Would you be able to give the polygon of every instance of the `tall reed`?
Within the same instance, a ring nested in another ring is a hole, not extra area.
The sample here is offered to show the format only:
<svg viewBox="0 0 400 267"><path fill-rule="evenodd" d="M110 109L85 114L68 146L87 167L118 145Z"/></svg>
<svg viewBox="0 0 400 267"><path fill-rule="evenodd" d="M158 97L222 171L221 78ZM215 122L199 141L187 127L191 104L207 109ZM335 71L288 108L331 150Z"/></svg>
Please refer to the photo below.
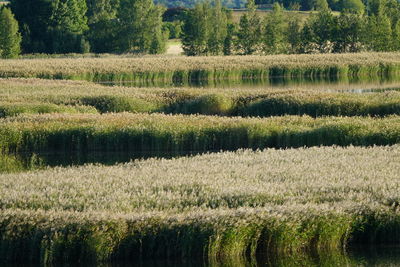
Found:
<svg viewBox="0 0 400 267"><path fill-rule="evenodd" d="M307 253L322 256L324 252L343 253L346 247L359 242L370 245L379 243L398 244L400 221L397 203L400 184L398 178L400 151L398 146L393 147L347 148L324 148L229 152L168 160L162 159L153 159L108 167L91 165L71 168L61 168L16 174L0 174L0 235L0 260L7 262L74 262L124 260L136 260L150 258L198 258L213 262L242 258L251 258L262 253L272 256L297 255Z"/></svg>
<svg viewBox="0 0 400 267"><path fill-rule="evenodd" d="M272 77L311 77L316 78L325 76L340 77L379 76L398 73L400 62L400 53L361 53L359 54L338 54L251 56L205 57L160 57L126 58L117 57L103 58L65 58L4 60L0 62L0 77L31 77L53 79L75 79L93 81L145 81L158 80L169 83L173 82L184 83L190 81L234 79L268 79Z"/></svg>
<svg viewBox="0 0 400 267"><path fill-rule="evenodd" d="M364 146L396 144L400 142L400 120L398 116L391 116L384 118L358 117L324 117L315 119L310 117L288 116L263 119L259 118L234 118L211 116L194 116L151 114L139 114L119 113L102 115L66 115L60 114L24 116L0 120L0 150L4 152L45 152L55 151L67 153L121 152L173 152L233 150L240 148L251 148L255 149L271 147L278 148L329 145L335 145L346 146L351 145Z"/></svg>

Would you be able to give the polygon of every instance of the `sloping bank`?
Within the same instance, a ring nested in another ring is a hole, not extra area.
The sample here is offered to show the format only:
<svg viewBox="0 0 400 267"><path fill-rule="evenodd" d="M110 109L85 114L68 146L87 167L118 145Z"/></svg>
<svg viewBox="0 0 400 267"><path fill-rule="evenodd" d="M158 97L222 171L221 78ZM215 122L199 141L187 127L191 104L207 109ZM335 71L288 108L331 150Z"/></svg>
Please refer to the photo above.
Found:
<svg viewBox="0 0 400 267"><path fill-rule="evenodd" d="M345 146L349 145L366 146L395 144L400 142L400 116L391 116L383 118L359 117L324 117L315 119L307 116L291 116L264 118L252 118L205 116L197 116L119 113L117 114L91 115L92 114L78 115L56 114L23 116L0 120L0 151L5 152L49 152L53 151L81 153L100 152L202 152L221 150L234 150L240 148L260 149L269 147L278 148L329 145L336 145Z"/></svg>
<svg viewBox="0 0 400 267"><path fill-rule="evenodd" d="M132 58L124 57L90 58L61 58L4 60L0 60L0 77L31 77L53 79L70 79L94 81L98 82L105 81L161 81L165 83L185 84L198 81L233 79L239 80L246 79L268 79L276 77L296 78L307 77L311 78L328 77L349 77L388 76L398 74L400 67L400 53L355 53L351 54L288 55L254 56L194 57L152 57Z"/></svg>
<svg viewBox="0 0 400 267"><path fill-rule="evenodd" d="M90 166L14 174L0 175L0 260L4 262L74 262L124 260L133 261L149 258L200 258L212 262L225 261L237 258L253 258L262 252L272 257L303 254L322 255L326 253L344 253L347 247L357 244L399 244L400 220L398 209L400 150L398 146L390 147L356 148L324 148L231 152L168 160L154 159L109 167L101 166Z"/></svg>

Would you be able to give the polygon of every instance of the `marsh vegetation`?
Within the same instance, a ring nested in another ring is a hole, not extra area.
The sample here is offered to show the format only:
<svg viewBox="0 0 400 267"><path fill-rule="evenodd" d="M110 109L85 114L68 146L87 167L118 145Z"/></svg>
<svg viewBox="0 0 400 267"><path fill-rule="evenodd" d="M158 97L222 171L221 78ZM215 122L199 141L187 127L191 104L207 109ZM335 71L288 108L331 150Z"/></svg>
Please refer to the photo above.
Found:
<svg viewBox="0 0 400 267"><path fill-rule="evenodd" d="M400 84L397 77L400 58L396 53L368 53L362 54L206 58L166 57L126 58L122 57L29 59L0 61L0 100L0 262L22 264L90 263L133 262L139 266L155 260L182 261L190 265L189 258L194 260L193 266L246 266L259 264L260 260L280 267L301 262L305 265L334 264L358 265L359 261L356 250L360 246L398 245L399 234L400 106ZM135 87L98 84L92 81L121 82L125 81L144 81ZM211 86L191 86L204 78ZM273 78L283 74L283 83L274 84ZM173 87L176 77L180 77L182 86ZM163 86L154 86L154 80ZM259 85L252 88L251 81Z"/></svg>

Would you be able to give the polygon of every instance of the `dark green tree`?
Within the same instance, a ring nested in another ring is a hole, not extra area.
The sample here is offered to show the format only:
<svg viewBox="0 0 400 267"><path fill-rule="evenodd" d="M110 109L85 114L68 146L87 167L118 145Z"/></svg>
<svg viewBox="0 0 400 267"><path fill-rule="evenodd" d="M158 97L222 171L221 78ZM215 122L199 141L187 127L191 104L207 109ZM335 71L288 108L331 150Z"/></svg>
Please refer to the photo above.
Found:
<svg viewBox="0 0 400 267"><path fill-rule="evenodd" d="M368 22L364 31L364 40L369 49L373 51L391 51L393 44L392 31L391 22L389 18L385 15L373 15L368 18Z"/></svg>
<svg viewBox="0 0 400 267"><path fill-rule="evenodd" d="M88 49L84 37L84 33L88 28L86 15L87 9L85 0L13 0L10 5L17 20L20 24L23 40L22 46L25 53L58 53L83 52Z"/></svg>
<svg viewBox="0 0 400 267"><path fill-rule="evenodd" d="M0 58L16 58L20 54L20 50L21 36L18 29L18 24L14 17L14 16L9 8L2 8L0 11Z"/></svg>
<svg viewBox="0 0 400 267"><path fill-rule="evenodd" d="M327 0L315 0L314 5L314 9L318 11L322 11L330 9L329 8L329 6Z"/></svg>
<svg viewBox="0 0 400 267"><path fill-rule="evenodd" d="M285 37L285 30L286 26L285 19L281 6L276 1L273 6L272 13L266 17L265 22L265 27L263 39L264 47L264 51L269 54L274 54L283 53L287 51L287 43Z"/></svg>
<svg viewBox="0 0 400 267"><path fill-rule="evenodd" d="M150 53L155 54L164 52L166 48L166 41L162 31L162 15L164 11L163 7L155 5L152 0L121 0L117 16L119 24L118 38L118 48L120 52Z"/></svg>
<svg viewBox="0 0 400 267"><path fill-rule="evenodd" d="M365 20L363 16L359 13L355 13L347 11L343 11L338 18L338 26L335 35L335 45L334 52L340 52L338 53L349 52L360 52L363 48L363 28L365 24Z"/></svg>
<svg viewBox="0 0 400 267"><path fill-rule="evenodd" d="M20 29L22 36L22 53L48 53L50 52L48 48L50 41L48 30L50 17L52 16L52 1L48 0L13 0L10 4L11 9L14 14L16 19L19 23Z"/></svg>
<svg viewBox="0 0 400 267"><path fill-rule="evenodd" d="M119 5L119 0L86 0L88 9L87 13L88 19L88 23L89 29L86 35L90 43L91 51L98 53L114 52L117 50L117 46L116 42L118 35L118 23L116 17Z"/></svg>
<svg viewBox="0 0 400 267"><path fill-rule="evenodd" d="M301 43L301 28L300 21L298 17L294 17L289 20L286 32L287 34L287 40L289 44L289 48L288 52L293 54L298 53L300 53Z"/></svg>
<svg viewBox="0 0 400 267"><path fill-rule="evenodd" d="M50 53L66 53L75 52L80 53L89 52L89 47L84 37L84 34L88 29L86 13L87 11L86 0L54 0L52 3L52 14L49 20L49 31L51 42Z"/></svg>
<svg viewBox="0 0 400 267"><path fill-rule="evenodd" d="M210 26L211 16L212 12L210 3L206 1L206 2L196 5L194 9L190 10L187 14L183 29L182 36L182 41L183 49L186 55L190 56L203 55L207 54L208 50L208 42L211 30L211 24Z"/></svg>
<svg viewBox="0 0 400 267"><path fill-rule="evenodd" d="M224 48L224 42L227 36L227 31L228 23L227 14L223 8L220 0L215 0L213 8L211 9L211 13L209 29L210 29L207 43L208 49L207 47L208 54L214 55L218 55L223 54Z"/></svg>
<svg viewBox="0 0 400 267"><path fill-rule="evenodd" d="M400 22L399 20L393 28L392 33L392 47L394 51L400 51Z"/></svg>
<svg viewBox="0 0 400 267"><path fill-rule="evenodd" d="M337 31L337 19L330 10L321 10L316 16L310 17L309 21L310 29L312 32L312 37L309 41L313 42L317 50L324 53L331 52L333 48L335 39L335 35Z"/></svg>
<svg viewBox="0 0 400 267"><path fill-rule="evenodd" d="M363 2L360 0L342 0L341 3L341 7L342 11L345 11L353 13L363 14L365 10L365 6Z"/></svg>
<svg viewBox="0 0 400 267"><path fill-rule="evenodd" d="M256 11L256 6L253 0L249 0L247 7L248 11L240 19L239 28L237 34L237 48L241 54L249 55L255 53L259 48L261 41L261 35L262 31L261 26L261 20Z"/></svg>
<svg viewBox="0 0 400 267"><path fill-rule="evenodd" d="M236 31L236 24L232 23L229 23L227 27L227 35L224 41L224 46L223 51L224 55L232 55L234 52L234 39Z"/></svg>

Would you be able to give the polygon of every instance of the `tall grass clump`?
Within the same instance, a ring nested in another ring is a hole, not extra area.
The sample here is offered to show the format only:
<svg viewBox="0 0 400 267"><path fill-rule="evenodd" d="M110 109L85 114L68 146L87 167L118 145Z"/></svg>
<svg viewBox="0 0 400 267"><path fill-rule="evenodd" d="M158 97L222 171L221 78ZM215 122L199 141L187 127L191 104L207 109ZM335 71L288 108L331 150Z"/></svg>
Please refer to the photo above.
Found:
<svg viewBox="0 0 400 267"><path fill-rule="evenodd" d="M125 152L146 152L150 153L169 152L194 152L228 150L234 150L240 148L251 148L255 149L271 147L278 148L330 145L346 146L351 145L364 146L396 144L400 142L400 120L398 116L391 116L383 118L359 117L324 117L315 119L307 116L300 117L296 116L274 117L265 119L259 118L235 118L211 116L195 116L152 114L139 114L120 113L101 115L78 115L56 114L23 116L0 120L0 149L4 152L47 152L56 151L66 153Z"/></svg>
<svg viewBox="0 0 400 267"><path fill-rule="evenodd" d="M124 260L144 260L148 258L179 259L196 258L212 263L227 262L234 259L255 258L261 254L269 258L302 255L343 255L347 247L360 243L366 245L399 243L400 216L393 200L397 200L400 186L398 179L400 152L398 145L391 147L348 148L328 147L302 149L227 152L172 159L153 159L112 166L87 166L53 169L15 174L0 174L0 236L0 261L7 262L59 263L64 262L94 262Z"/></svg>
<svg viewBox="0 0 400 267"><path fill-rule="evenodd" d="M183 82L207 80L234 79L269 79L277 76L290 78L297 77L306 77L317 78L327 76L339 77L378 76L398 73L400 58L400 53L360 53L358 54L330 54L308 55L284 55L250 56L200 57L155 57L133 58L112 57L108 58L65 58L9 60L0 62L0 77L24 77L54 79L69 79L95 81L145 81L160 80L170 83L178 81Z"/></svg>
<svg viewBox="0 0 400 267"><path fill-rule="evenodd" d="M263 117L287 115L308 115L313 117L328 116L384 116L396 114L400 114L400 91L374 92L359 94L340 92L327 92L330 86L321 90L307 89L307 87L293 88L240 89L186 88L179 89L108 87L85 82L65 81L48 81L36 79L6 79L0 81L0 115L5 118L23 113L82 113L137 112L157 113L218 115L227 116L256 116Z"/></svg>

